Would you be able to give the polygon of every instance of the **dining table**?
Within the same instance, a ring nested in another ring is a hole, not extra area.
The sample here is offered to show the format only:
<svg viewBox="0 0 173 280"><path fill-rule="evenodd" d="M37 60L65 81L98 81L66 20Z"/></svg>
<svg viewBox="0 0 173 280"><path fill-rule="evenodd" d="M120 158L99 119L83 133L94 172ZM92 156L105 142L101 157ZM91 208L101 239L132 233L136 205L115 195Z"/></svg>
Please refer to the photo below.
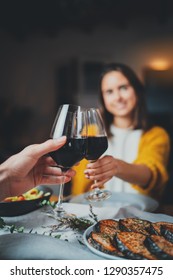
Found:
<svg viewBox="0 0 173 280"><path fill-rule="evenodd" d="M6 226L0 228L0 259L3 260L36 260L46 260L102 260L107 258L103 254L92 251L88 245L87 242L84 229L73 228L67 224L60 223L60 219L55 219L50 214L53 209L50 205L45 205L25 214L13 216L3 216L2 218ZM159 205L153 200L148 202L148 198L141 196L135 197L133 194L134 199L131 198L129 204L124 201L120 203L120 197L116 194L116 198L119 202L115 202L114 197L106 202L95 203L91 204L84 200L84 196L78 196L68 202L64 202L64 210L73 217L89 220L91 224L95 224L98 221L104 219L114 219L118 220L124 218L131 217L135 217L151 221L151 222L164 221L173 223L173 215L165 214L159 210Z"/></svg>

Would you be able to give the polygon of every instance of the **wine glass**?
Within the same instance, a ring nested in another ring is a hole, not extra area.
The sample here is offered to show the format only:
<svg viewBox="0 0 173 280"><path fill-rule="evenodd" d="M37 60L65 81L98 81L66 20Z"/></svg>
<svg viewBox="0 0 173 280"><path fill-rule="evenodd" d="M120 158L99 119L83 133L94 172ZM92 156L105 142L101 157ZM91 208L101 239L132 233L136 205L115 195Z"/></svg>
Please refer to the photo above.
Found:
<svg viewBox="0 0 173 280"><path fill-rule="evenodd" d="M61 169L63 174L64 175L67 170L71 168L74 164L82 160L85 156L86 134L83 130L86 130L86 115L85 111L80 106L68 104L63 104L65 105L61 105L57 113L51 132L50 137L54 139L58 138L62 136L66 136L67 140L64 146L57 150L50 153L50 155ZM64 180L64 176L60 185L58 201L55 207L54 212L54 217L63 217L68 216L63 207L63 198Z"/></svg>
<svg viewBox="0 0 173 280"><path fill-rule="evenodd" d="M85 158L91 162L95 162L107 149L108 145L108 142L106 133L101 115L99 109L95 108L91 108L86 110L87 126L87 143L86 147ZM85 195L85 199L86 199L92 202L95 202L107 199L111 196L111 192L107 190L102 190L98 188L94 188L93 191L91 191ZM96 183L96 180L93 182Z"/></svg>

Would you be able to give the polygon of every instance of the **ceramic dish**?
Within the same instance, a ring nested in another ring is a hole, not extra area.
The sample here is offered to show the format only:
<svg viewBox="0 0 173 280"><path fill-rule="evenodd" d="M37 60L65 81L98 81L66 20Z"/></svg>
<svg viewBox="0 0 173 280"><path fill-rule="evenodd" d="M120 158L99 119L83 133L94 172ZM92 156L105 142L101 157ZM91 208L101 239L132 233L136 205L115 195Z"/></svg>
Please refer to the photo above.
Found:
<svg viewBox="0 0 173 280"><path fill-rule="evenodd" d="M38 186L37 188L41 191L43 191L43 196L36 199L29 200L25 200L9 202L0 202L0 216L7 217L9 217L21 215L28 213L41 207L41 202L44 200L49 200L50 196L52 195L52 191L49 187L45 186Z"/></svg>
<svg viewBox="0 0 173 280"><path fill-rule="evenodd" d="M120 260L124 259L126 258L121 258L118 256L111 255L107 253L104 253L96 249L92 246L90 244L88 241L89 234L94 230L94 226L95 225L89 227L89 229L88 227L84 233L83 237L85 245L87 246L89 250L93 252L95 254L105 259Z"/></svg>

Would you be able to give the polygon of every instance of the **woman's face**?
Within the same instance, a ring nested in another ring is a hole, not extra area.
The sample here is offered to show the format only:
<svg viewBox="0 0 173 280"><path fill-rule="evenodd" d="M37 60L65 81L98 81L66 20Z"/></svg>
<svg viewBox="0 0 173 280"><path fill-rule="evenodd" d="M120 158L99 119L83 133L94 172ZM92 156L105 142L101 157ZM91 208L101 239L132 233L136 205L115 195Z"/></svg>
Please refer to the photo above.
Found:
<svg viewBox="0 0 173 280"><path fill-rule="evenodd" d="M135 108L137 103L137 99L134 88L132 87L127 79L121 72L117 71L113 71L106 74L105 75L102 80L101 85L101 89L105 106L108 112L110 112L115 117L123 117L131 119L133 118L133 114L134 108Z"/></svg>

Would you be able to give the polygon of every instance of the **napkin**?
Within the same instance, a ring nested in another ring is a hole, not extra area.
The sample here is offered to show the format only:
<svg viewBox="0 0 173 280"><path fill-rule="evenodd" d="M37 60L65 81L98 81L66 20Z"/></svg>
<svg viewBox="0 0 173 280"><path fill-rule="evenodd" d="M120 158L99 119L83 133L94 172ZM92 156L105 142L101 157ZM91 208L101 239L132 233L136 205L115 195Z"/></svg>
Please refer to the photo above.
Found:
<svg viewBox="0 0 173 280"><path fill-rule="evenodd" d="M120 208L115 217L117 219L131 217L135 217L148 220L152 222L157 222L162 221L169 222L173 223L173 217L165 214L157 213L153 213L145 211L140 210L132 206L128 206L124 208Z"/></svg>

